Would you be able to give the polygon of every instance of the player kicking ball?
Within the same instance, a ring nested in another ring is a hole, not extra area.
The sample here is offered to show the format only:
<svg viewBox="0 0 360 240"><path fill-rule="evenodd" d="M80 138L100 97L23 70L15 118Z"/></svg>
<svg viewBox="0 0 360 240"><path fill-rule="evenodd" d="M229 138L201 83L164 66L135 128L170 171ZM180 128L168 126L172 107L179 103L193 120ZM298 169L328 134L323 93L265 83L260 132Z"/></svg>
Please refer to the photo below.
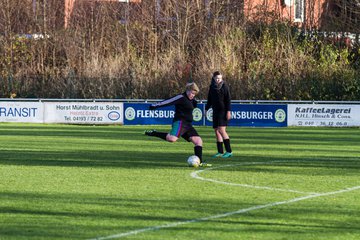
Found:
<svg viewBox="0 0 360 240"><path fill-rule="evenodd" d="M198 86L194 83L188 83L186 86L186 91L183 93L164 100L160 102L150 105L149 109L152 110L163 107L173 105L175 106L175 114L172 123L172 128L169 133L161 132L154 130L149 130L145 131L145 135L152 136L160 138L169 142L176 142L180 136L185 139L185 140L194 144L194 154L199 157L200 161L200 166L205 167L212 165L202 161L202 145L203 143L201 138L196 130L192 125L193 117L192 113L194 108L196 108L197 104L195 97L198 94L199 90Z"/></svg>

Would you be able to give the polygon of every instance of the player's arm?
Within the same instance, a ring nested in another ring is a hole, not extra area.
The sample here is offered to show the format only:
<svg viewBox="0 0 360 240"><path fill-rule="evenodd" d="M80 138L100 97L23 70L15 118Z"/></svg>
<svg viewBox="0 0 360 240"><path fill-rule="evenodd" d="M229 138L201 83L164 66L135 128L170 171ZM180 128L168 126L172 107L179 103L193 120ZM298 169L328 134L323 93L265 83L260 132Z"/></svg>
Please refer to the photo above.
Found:
<svg viewBox="0 0 360 240"><path fill-rule="evenodd" d="M173 97L169 98L157 103L151 104L149 108L151 110L172 105L176 105L175 104L183 99L183 95L182 94L178 94L180 95L177 95Z"/></svg>
<svg viewBox="0 0 360 240"><path fill-rule="evenodd" d="M230 120L231 118L231 98L229 89L227 85L226 84L225 91L225 96L224 100L226 115L227 120Z"/></svg>
<svg viewBox="0 0 360 240"><path fill-rule="evenodd" d="M224 99L225 111L231 111L231 97L230 93L229 88L226 84L225 86L227 86L223 89L225 89L225 95Z"/></svg>

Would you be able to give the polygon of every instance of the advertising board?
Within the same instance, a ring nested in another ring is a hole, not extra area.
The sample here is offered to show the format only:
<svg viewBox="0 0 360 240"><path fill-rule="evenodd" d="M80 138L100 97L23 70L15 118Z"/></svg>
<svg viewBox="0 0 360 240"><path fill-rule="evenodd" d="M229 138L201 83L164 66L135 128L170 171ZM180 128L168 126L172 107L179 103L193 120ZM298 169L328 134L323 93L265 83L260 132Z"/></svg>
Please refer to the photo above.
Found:
<svg viewBox="0 0 360 240"><path fill-rule="evenodd" d="M44 102L44 123L58 123L81 124L123 124L123 103L117 102L54 102Z"/></svg>
<svg viewBox="0 0 360 240"><path fill-rule="evenodd" d="M35 123L43 123L43 104L39 102L24 102L16 101L14 102L0 102L0 122L14 122Z"/></svg>
<svg viewBox="0 0 360 240"><path fill-rule="evenodd" d="M334 127L343 127L360 126L360 105L345 105L327 104L329 105L321 104L288 104L288 126L311 126Z"/></svg>
<svg viewBox="0 0 360 240"><path fill-rule="evenodd" d="M259 127L287 127L287 105L258 104L231 104L231 119L229 122L229 126L236 126ZM206 114L205 125L212 125L212 109L209 109Z"/></svg>
<svg viewBox="0 0 360 240"><path fill-rule="evenodd" d="M124 103L124 125L171 125L175 112L175 106L169 106L160 108L153 110L149 110L150 103ZM193 125L203 125L203 114L204 104L198 104L197 108L194 109L193 114Z"/></svg>

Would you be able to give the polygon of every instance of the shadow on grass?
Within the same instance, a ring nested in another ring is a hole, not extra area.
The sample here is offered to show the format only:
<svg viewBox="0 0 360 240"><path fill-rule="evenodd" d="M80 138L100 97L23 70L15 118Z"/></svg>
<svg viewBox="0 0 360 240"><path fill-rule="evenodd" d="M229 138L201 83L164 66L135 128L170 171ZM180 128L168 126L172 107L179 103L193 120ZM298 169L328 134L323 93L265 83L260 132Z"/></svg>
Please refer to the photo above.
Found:
<svg viewBox="0 0 360 240"><path fill-rule="evenodd" d="M186 156L185 154L178 154L176 155L166 154L170 157L168 158L161 152L150 152L135 153L132 151L74 151L59 152L45 151L18 151L15 153L11 151L1 151L0 165L50 166L86 167L110 167L133 168L152 168L175 167L184 167ZM175 159L184 159L184 161L180 161Z"/></svg>
<svg viewBox="0 0 360 240"><path fill-rule="evenodd" d="M0 201L17 202L17 207L6 206L0 207L0 215L5 216L5 220L11 220L0 226L0 236L15 238L19 237L77 239L92 238L98 236L100 231L103 236L149 227L157 226L169 223L180 222L198 218L193 213L198 212L197 216L204 217L237 210L241 208L247 208L256 204L224 199L212 199L202 200L202 204L195 204L189 208L189 203L194 202L193 199L163 199L159 203L158 199L138 199L115 197L106 197L94 194L54 194L3 192L0 197ZM233 234L239 231L255 234L279 234L286 234L288 238L296 234L315 234L314 236L323 236L322 232L334 236L334 234L360 234L358 223L360 210L356 209L334 207L331 203L318 205L294 206L290 208L281 205L276 212L269 210L254 211L245 215L239 214L218 219L212 219L198 225L191 224L179 226L170 230L174 232L191 232L195 235L202 231L212 232L216 236L221 237L227 233ZM208 229L209 223L214 227ZM204 229L203 224L207 224Z"/></svg>
<svg viewBox="0 0 360 240"><path fill-rule="evenodd" d="M79 167L130 168L128 169L167 168L187 168L186 161L187 156L191 154L178 153L174 154L158 152L110 151L100 151L69 151L63 152L41 151L18 151L15 153L11 151L1 151L0 165L44 166ZM251 165L245 165L241 167L221 168L221 171L256 172L267 172L294 175L315 175L320 176L324 175L343 176L357 175L360 170L360 159L353 157L314 157L294 157L290 158L273 156L242 155L238 157L236 156L228 160L215 160L204 157L208 162L218 166L222 165L261 162L259 163L274 162L269 165L259 164Z"/></svg>
<svg viewBox="0 0 360 240"><path fill-rule="evenodd" d="M198 212L197 216L208 216L254 206L255 202L243 202L221 198L205 199L199 205L196 200L182 198L154 199L111 197L99 195L22 193L12 192L1 192L0 197L1 206L0 215L4 222L0 229L0 235L6 238L79 239L108 235L112 233L127 232L131 230L191 219L192 212ZM172 145L159 140L144 138L141 131L149 127L95 126L29 125L6 125L0 125L0 137L14 136L19 138L7 150L4 146L9 143L0 139L0 165L31 166L51 166L142 169L151 168L186 168L185 158L192 153L192 144L184 143ZM330 175L356 174L360 170L360 161L357 154L359 148L354 148L351 156L333 157L325 156L332 152L336 153L339 146L357 146L360 136L358 129L282 129L228 128L233 137L234 149L239 148L239 155L229 160L215 160L211 161L215 165L251 162L288 161L274 166L302 168L298 174L307 175L322 174L321 167L333 170L324 172ZM277 215L272 211L256 211L246 216L249 221L237 220L233 217L208 222L235 225L229 229L221 226L208 229L186 225L171 230L173 231L218 231L220 236L228 232L236 234L240 227L253 234L283 232L288 237L298 233L306 234L310 231L331 234L343 234L353 232L359 234L358 223L360 213L358 209L336 208L329 203L328 205L305 208L290 207L287 211ZM275 150L276 154L258 155L259 149L247 154L241 153L241 145L252 141L258 145L284 144L283 148ZM62 149L55 145L60 143L55 140L50 147L42 149L37 139L44 141L48 137L61 138L61 142L68 140L74 149ZM280 168L255 167L247 166L246 168L220 169L226 171L269 171L294 174L294 171L286 171ZM282 155L288 144L302 145L297 151L311 151L303 157ZM204 141L214 143L212 128L200 128ZM91 145L93 139L112 140L102 147L85 149L84 145ZM317 151L308 146L311 141L327 144L330 151ZM27 149L20 144L29 137L34 137L32 144L27 143ZM85 140L79 143L71 142L75 138ZM135 144L126 145L125 141L135 141ZM312 215L320 214L318 218L308 218ZM117 145L122 146L121 150L114 150ZM186 147L186 152L175 150ZM146 146L142 142L154 142ZM284 223L284 219L288 219L290 223ZM159 128L169 130L168 126ZM333 220L331 216L338 216Z"/></svg>
<svg viewBox="0 0 360 240"><path fill-rule="evenodd" d="M114 140L123 139L141 139L141 137L144 137L144 130L149 128L145 126L126 127L122 126L108 126L98 125L94 126L84 125L55 125L57 124L49 125L21 125L14 127L11 125L0 125L0 135L7 136L39 137L60 137L96 139L116 139ZM159 129L165 129L170 130L170 127L164 126Z"/></svg>
<svg viewBox="0 0 360 240"><path fill-rule="evenodd" d="M11 140L0 140L0 165L58 166L81 167L110 167L133 168L153 168L184 167L188 156L193 154L192 143L168 143L156 138L145 137L142 130L151 128L154 126L95 126L73 125L9 124L0 124L0 137L12 136ZM241 128L230 127L229 131L232 136L232 142L235 153L240 153L232 158L231 162L278 161L285 160L303 167L324 167L336 169L343 169L356 170L360 169L360 161L358 157L360 150L358 146L360 139L359 129L341 128ZM213 129L209 127L198 128L204 140L204 159L217 164L227 164L227 162L214 161L205 154L208 149L215 149ZM250 146L245 150L249 153L242 153L242 144L254 143L254 147ZM316 149L317 144L326 145L329 149ZM156 126L161 130L169 130L169 126ZM343 146L352 147L351 149L341 150ZM46 145L47 137L51 137L51 141ZM292 156L287 156L290 150ZM333 151L334 156L329 157ZM343 151L344 156L340 156Z"/></svg>

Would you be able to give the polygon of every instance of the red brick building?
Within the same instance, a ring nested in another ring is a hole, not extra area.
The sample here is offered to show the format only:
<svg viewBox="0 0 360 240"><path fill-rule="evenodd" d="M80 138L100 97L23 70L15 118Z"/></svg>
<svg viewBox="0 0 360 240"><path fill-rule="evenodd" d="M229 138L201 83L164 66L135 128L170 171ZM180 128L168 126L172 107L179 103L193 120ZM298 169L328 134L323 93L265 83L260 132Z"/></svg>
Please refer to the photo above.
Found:
<svg viewBox="0 0 360 240"><path fill-rule="evenodd" d="M70 20L72 16L72 14L76 5L82 5L86 4L91 5L89 4L106 3L119 3L117 4L126 3L130 4L137 3L135 4L141 3L141 0L64 0L64 26L66 29L69 25Z"/></svg>
<svg viewBox="0 0 360 240"><path fill-rule="evenodd" d="M224 8L223 14L226 18L226 10L240 12L248 19L255 19L261 17L269 20L277 19L293 23L301 28L312 29L321 29L327 20L328 14L334 10L332 4L333 0L191 0L208 11L204 14L210 15L214 8ZM119 9L129 5L136 5L140 8L147 8L151 7L157 9L166 7L170 0L47 0L48 15L56 16L56 23L52 24L59 27L68 28L77 10L81 6L91 6L103 4L110 4L117 5ZM32 2L33 12L43 12L42 8L43 0L27 0ZM154 15L159 10L154 10ZM177 0L180 2L183 0Z"/></svg>
<svg viewBox="0 0 360 240"><path fill-rule="evenodd" d="M268 17L276 17L282 20L291 22L302 28L311 29L320 29L322 25L322 19L328 14L329 10L329 0L245 0L244 6L244 10L245 16L252 18L257 15L259 11L265 13L273 13Z"/></svg>
<svg viewBox="0 0 360 240"><path fill-rule="evenodd" d="M295 23L300 27L305 27L308 29L316 29L321 28L322 20L329 10L329 0L227 0L222 3L228 7L233 6L237 8L243 7L239 10L243 12L245 17L252 18L259 16L259 12L264 13L269 13L268 17L277 17L284 20ZM93 4L96 2L100 3L111 2L134 3L141 4L142 0L64 0L64 26L67 27L71 18L73 11L77 4ZM211 9L210 5L215 4L219 5L216 1L202 0L204 7L208 7ZM154 0L153 3L157 5L157 7L166 4L166 0ZM143 0L143 2L150 2L146 0ZM196 0L200 2L202 1Z"/></svg>

